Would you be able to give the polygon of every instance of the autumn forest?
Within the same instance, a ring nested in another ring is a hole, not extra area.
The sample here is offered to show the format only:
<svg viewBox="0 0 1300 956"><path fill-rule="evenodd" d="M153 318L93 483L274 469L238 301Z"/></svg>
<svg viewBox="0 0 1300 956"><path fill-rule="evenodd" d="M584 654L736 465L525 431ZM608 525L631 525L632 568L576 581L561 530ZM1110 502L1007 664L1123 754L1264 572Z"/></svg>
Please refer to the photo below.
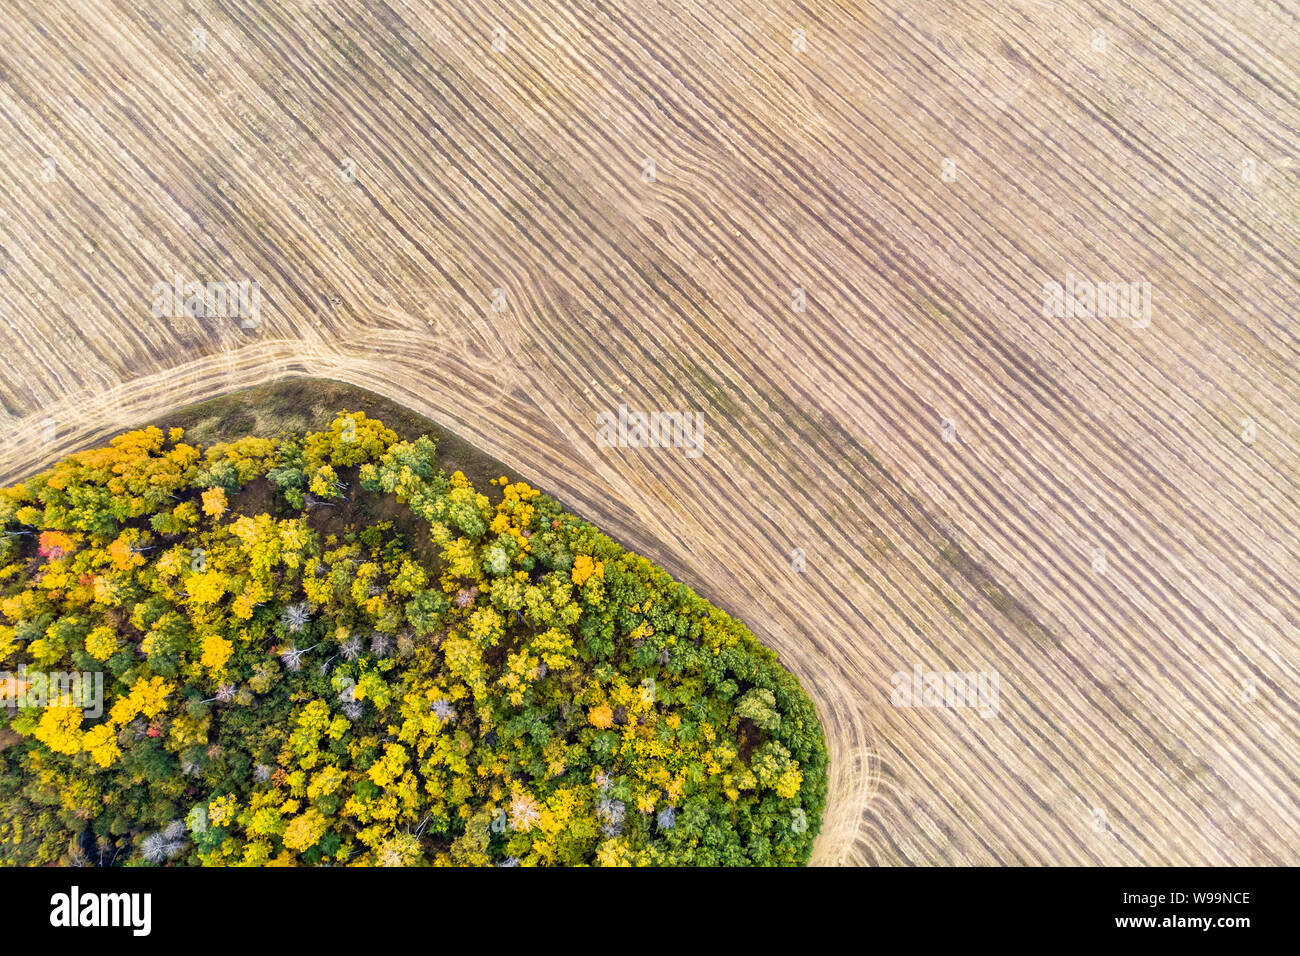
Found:
<svg viewBox="0 0 1300 956"><path fill-rule="evenodd" d="M0 818L0 862L15 865L798 865L808 860L826 799L826 747L814 707L795 679L745 626L529 485L502 476L477 489L461 471L445 474L434 438L405 439L366 414L342 412L327 430L192 445L181 428L148 427L120 435L103 448L76 453L0 496ZM95 701L69 695L57 675L94 675Z"/></svg>

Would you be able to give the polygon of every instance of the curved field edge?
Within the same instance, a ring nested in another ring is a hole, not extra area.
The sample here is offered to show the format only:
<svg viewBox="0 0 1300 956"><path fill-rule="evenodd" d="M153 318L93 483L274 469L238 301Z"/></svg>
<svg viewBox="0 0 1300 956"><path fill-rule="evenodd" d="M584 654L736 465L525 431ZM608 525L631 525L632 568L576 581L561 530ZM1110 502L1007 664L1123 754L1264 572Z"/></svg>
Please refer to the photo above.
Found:
<svg viewBox="0 0 1300 956"><path fill-rule="evenodd" d="M289 376L261 384L235 390L149 418L122 430L133 430L153 425L166 431L173 427L183 427L187 441L204 445L230 441L249 436L273 438L285 434L301 434L326 429L340 408L363 412L370 418L380 420L403 441L413 441L425 434L437 442L438 466L449 474L460 470L477 487L484 488L489 480L502 475L517 477L546 492L545 488L472 444L441 424L375 392L340 381L308 376Z"/></svg>
<svg viewBox="0 0 1300 956"><path fill-rule="evenodd" d="M601 569L606 565L612 568L619 566L626 570L635 569L639 582L648 586L653 592L676 593L684 614L688 612L700 620L729 632L732 646L739 648L747 658L750 672L746 677L754 677L756 673L765 675L759 682L775 687L783 715L809 730L807 745L800 750L806 783L801 789L802 804L811 811L807 826L796 830L804 839L793 841L802 845L798 851L799 860L805 863L811 850L812 838L819 828L826 795L825 767L826 763L825 742L810 701L799 687L797 679L777 663L775 653L760 644L744 625L732 619L696 595L688 588L675 582L666 572L652 565L645 559L633 554L585 521L567 513L551 499L520 484L508 484L508 478L499 479L505 491L495 497L511 499L511 509L518 504L518 497L522 489L526 500L533 500L538 512L554 518L554 528L560 528L562 521L567 540L575 540L574 535L583 540L583 554L574 559L559 561L559 570L567 573L573 568L573 581L581 588L585 580L593 580L592 568ZM183 443L188 444L190 438L198 439L205 433L218 440L236 438L259 433L291 434L296 431L305 432L313 411L319 416L319 409L340 398L339 389L346 387L335 384L297 380L253 390L248 393L228 396L163 417L158 423L170 428L178 426L188 428ZM448 454L444 455L443 448L439 449L436 465L449 470L460 461L473 464L475 472L481 476L487 476L498 470L498 464L472 447L449 436L441 429L427 427L430 423L408 412L405 420L400 423L403 436L409 438L428 431L442 432L440 436L446 442ZM432 522L436 515L449 521L446 510L436 511L429 496L421 497L426 488L418 483L414 485L406 484L404 495L414 493L412 501L420 501L421 516ZM196 476L190 476L184 488L178 486L174 489L195 497L205 484L210 484L216 468L210 456L204 460L210 467ZM383 479L390 485L410 479L409 472L404 471L405 479L391 477L398 466L386 457L378 470L381 475L387 467L389 478ZM263 474L250 472L231 487L231 493L237 496L253 481L262 480ZM286 610L278 602L260 617L273 619ZM397 434L389 433L386 451L397 454ZM347 419L339 418L333 425L333 439L337 449L340 423L347 424ZM503 522L502 508L505 504L498 499L498 511L492 529L501 531L496 522ZM378 493L381 489L377 486L371 487L378 480L373 472L367 479L367 490ZM229 447L220 450L216 455L215 465L223 464L222 456L232 456ZM329 497L329 492L315 481L310 481L311 490ZM404 443L400 446L403 455L409 456L402 461L409 463L413 445ZM63 516L55 521L67 530L66 514L55 507L52 513ZM44 488L56 487L56 483L48 482L49 472L32 480L45 483ZM468 485L457 477L451 483L453 488L464 489ZM478 495L480 512L489 505L486 498ZM327 442L331 439L327 434L312 436L308 441L319 438ZM357 458L349 464L374 467ZM381 409L379 415L398 418L390 415L391 409ZM472 524L482 524L480 520L471 516L467 520ZM201 500L207 511L208 498L206 492ZM455 526L456 530L470 533L466 526ZM580 582L578 571L586 561L585 568ZM490 508L479 517L485 519L491 515ZM433 464L432 450L425 464ZM633 605L634 610L641 610L640 601ZM440 640L445 637L448 628L444 627ZM174 435L167 444L174 444L177 440ZM231 515L235 514L234 503L232 499ZM733 682L731 696L735 696L735 686ZM316 400L317 404L307 401L308 397ZM518 529L512 529L510 533L518 535ZM327 504L322 498L316 505ZM444 481L441 486L445 492L447 486ZM383 491L391 491L392 487L384 487ZM500 548L500 541L491 548ZM505 540L503 530L499 539ZM460 596L464 595L466 589L461 589ZM599 589L603 595L603 581ZM302 483L308 483L307 478L302 478ZM70 497L62 503L68 505ZM43 540L42 551L44 555L45 544ZM754 729L750 720L750 733ZM220 499L224 503L226 498L222 495ZM467 470L458 466L457 471ZM46 516L52 511L47 507ZM62 560L61 556L56 556L55 560ZM532 515L531 505L527 512ZM472 487L467 493L473 495ZM33 520L30 513L25 516ZM523 620L521 610L519 620ZM265 502L264 496L258 499ZM645 609L650 610L647 602Z"/></svg>

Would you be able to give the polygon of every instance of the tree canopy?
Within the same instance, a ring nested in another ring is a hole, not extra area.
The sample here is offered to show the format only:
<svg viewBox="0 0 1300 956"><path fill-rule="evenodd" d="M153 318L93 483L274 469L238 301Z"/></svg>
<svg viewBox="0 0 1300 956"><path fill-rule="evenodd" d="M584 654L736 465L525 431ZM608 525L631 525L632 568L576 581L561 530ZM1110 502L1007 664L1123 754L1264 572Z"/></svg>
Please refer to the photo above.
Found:
<svg viewBox="0 0 1300 956"><path fill-rule="evenodd" d="M746 627L527 484L501 477L480 493L462 473L444 474L428 436L409 443L364 414L343 412L325 432L190 446L180 428L131 431L0 493L0 668L15 676L1 687L0 733L18 740L0 752L0 862L195 865L773 865L806 863L825 805L826 745L813 706L794 678ZM42 674L102 674L102 709L59 695Z"/></svg>

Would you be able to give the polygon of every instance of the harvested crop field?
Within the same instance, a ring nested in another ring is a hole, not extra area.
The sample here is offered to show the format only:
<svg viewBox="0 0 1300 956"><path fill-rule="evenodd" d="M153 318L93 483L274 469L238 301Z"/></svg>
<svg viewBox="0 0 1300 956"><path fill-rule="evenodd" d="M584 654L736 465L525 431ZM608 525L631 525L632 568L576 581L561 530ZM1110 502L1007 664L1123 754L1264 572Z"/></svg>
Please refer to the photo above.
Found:
<svg viewBox="0 0 1300 956"><path fill-rule="evenodd" d="M183 405L293 374L357 384L443 424L743 620L796 673L821 712L832 760L828 814L813 860L824 864L1300 864L1300 430L1300 354L1295 305L1300 268L1300 12L1275 3L757 3L312 2L10 0L0 21L0 481L15 481L66 452ZM601 447L595 416L629 410L699 413L705 449ZM257 318L154 315L158 283L257 281L263 298ZM996 708L895 706L894 675L922 671L997 674ZM1088 308L1045 315L1049 284L1088 283ZM1095 309L1095 283L1149 284L1149 309L1132 297Z"/></svg>

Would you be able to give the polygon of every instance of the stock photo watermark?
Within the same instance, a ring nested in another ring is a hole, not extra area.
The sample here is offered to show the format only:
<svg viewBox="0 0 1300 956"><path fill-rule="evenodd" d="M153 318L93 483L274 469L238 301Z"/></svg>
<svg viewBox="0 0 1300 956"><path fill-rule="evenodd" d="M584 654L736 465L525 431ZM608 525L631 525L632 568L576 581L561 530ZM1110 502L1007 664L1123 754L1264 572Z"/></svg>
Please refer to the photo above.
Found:
<svg viewBox="0 0 1300 956"><path fill-rule="evenodd" d="M1151 321L1151 286L1149 281L1123 281L1095 282L1067 273L1065 283L1050 281L1043 284L1042 291L1044 298L1042 313L1045 318L1069 319L1073 318L1131 320L1133 329L1148 328Z"/></svg>
<svg viewBox="0 0 1300 956"><path fill-rule="evenodd" d="M896 707L907 708L960 709L965 708L977 710L982 718L988 719L998 715L1000 695L1000 679L997 671L926 671L917 663L911 672L898 670L891 677L891 703Z"/></svg>
<svg viewBox="0 0 1300 956"><path fill-rule="evenodd" d="M80 708L86 718L102 717L104 697L103 691L104 677L103 672L54 672L28 671L21 666L18 672L0 671L0 705L14 711L23 709Z"/></svg>
<svg viewBox="0 0 1300 956"><path fill-rule="evenodd" d="M702 430L703 413L687 411L629 411L628 406L621 403L616 411L601 411L596 415L597 445L603 448L671 448L682 449L685 457L692 459L700 458L704 449Z"/></svg>
<svg viewBox="0 0 1300 956"><path fill-rule="evenodd" d="M179 274L172 283L158 282L151 287L153 317L157 319L204 318L222 318L239 319L243 328L250 329L260 327L262 296L261 288L255 279L244 279L233 281L186 282Z"/></svg>

